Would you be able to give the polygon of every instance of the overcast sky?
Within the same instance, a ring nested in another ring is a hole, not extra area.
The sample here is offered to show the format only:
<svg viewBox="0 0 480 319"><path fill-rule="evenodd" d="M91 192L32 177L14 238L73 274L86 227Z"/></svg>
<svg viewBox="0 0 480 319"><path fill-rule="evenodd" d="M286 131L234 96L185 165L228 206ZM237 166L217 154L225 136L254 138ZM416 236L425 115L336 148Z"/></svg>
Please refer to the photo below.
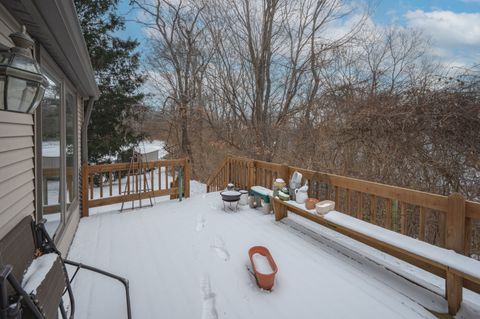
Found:
<svg viewBox="0 0 480 319"><path fill-rule="evenodd" d="M480 63L480 0L375 0L372 20L376 25L383 26L394 23L406 27L411 27L419 29L432 40L432 54L447 64L453 66L460 66L476 64ZM146 40L141 26L132 21L126 23L126 30L119 32L119 36L137 38L144 45ZM132 12L128 4L130 0L121 0L120 12L129 20L135 20L136 12Z"/></svg>

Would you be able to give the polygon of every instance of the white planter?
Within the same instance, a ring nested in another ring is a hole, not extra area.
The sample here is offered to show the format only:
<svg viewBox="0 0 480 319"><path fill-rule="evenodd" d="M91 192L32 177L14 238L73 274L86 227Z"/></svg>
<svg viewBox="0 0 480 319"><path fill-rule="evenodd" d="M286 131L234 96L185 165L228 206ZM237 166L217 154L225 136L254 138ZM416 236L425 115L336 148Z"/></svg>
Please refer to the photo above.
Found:
<svg viewBox="0 0 480 319"><path fill-rule="evenodd" d="M329 211L333 211L335 208L335 201L325 200L320 202L319 202L315 205L316 213L319 215L323 215L329 212Z"/></svg>
<svg viewBox="0 0 480 319"><path fill-rule="evenodd" d="M244 190L240 190L239 192L241 193L239 204L240 205L244 206L249 204L248 195L248 191Z"/></svg>

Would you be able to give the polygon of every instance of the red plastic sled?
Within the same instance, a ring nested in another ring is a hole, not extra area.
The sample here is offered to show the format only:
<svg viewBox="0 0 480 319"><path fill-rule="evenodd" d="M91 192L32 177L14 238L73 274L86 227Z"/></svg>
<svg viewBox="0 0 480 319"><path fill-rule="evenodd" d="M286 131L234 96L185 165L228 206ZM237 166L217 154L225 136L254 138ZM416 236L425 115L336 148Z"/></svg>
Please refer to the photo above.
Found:
<svg viewBox="0 0 480 319"><path fill-rule="evenodd" d="M249 256L253 269L254 274L256 278L258 286L263 289L267 290L271 290L274 284L276 274L278 270L277 266L271 254L267 248L262 246L254 246L249 249ZM256 266L253 260L253 255L257 253L266 257L269 263L273 273L268 274L264 274L256 270Z"/></svg>

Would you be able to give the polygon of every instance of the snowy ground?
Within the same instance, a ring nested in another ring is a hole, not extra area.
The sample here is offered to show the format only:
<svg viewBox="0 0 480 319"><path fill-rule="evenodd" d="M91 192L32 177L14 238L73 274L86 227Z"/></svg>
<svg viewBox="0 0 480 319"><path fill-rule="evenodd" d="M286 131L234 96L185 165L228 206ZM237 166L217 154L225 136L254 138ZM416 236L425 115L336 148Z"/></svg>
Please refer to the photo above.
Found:
<svg viewBox="0 0 480 319"><path fill-rule="evenodd" d="M292 214L281 222L275 222L273 217L244 206L236 213L224 212L219 193L199 194L201 183L192 185L192 198L182 201L162 201L151 207L120 213L116 211L95 215L82 219L69 254L69 258L93 265L129 278L131 286L133 318L201 319L222 318L372 318L436 318L422 306L438 312L446 312L447 305L442 296L443 282L438 278L346 237ZM74 284L77 306L76 318L125 318L125 305L122 285L97 275L81 272ZM249 271L248 249L256 244L269 247L279 269L273 292L260 291ZM462 309L457 318L479 318L480 303L476 294L466 294ZM419 280L428 286L430 291L422 288L403 277Z"/></svg>

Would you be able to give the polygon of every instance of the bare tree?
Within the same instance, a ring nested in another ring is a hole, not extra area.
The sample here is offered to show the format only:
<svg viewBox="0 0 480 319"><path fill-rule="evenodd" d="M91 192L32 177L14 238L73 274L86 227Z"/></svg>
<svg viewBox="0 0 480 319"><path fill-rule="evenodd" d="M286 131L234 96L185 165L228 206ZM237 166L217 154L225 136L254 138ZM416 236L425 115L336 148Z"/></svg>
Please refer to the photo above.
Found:
<svg viewBox="0 0 480 319"><path fill-rule="evenodd" d="M202 95L202 83L206 68L209 62L209 55L204 44L207 40L206 28L208 24L202 15L205 5L200 5L194 1L173 1L165 0L147 1L135 0L131 1L143 11L143 18L141 22L149 31L150 54L147 61L151 75L152 80L163 95L163 104L161 108L172 117L172 130L178 138L179 154L189 156L194 162L191 137L191 116L198 111Z"/></svg>
<svg viewBox="0 0 480 319"><path fill-rule="evenodd" d="M210 25L209 29L214 40L216 62L210 65L208 81L210 103L207 107L207 115L209 122L220 137L238 149L251 149L250 155L269 160L275 157L282 133L282 128L301 111L311 106L320 85L319 73L325 53L345 43L360 27L365 19L363 15L345 34L329 37L327 33L334 22L345 17L350 11L346 10L342 1L315 1L311 0L293 1L276 0L254 1L243 0L239 1L229 0L225 1L215 1L209 12L215 22ZM232 128L237 132L245 132L248 138L242 134L235 140ZM232 125L224 126L225 121Z"/></svg>

